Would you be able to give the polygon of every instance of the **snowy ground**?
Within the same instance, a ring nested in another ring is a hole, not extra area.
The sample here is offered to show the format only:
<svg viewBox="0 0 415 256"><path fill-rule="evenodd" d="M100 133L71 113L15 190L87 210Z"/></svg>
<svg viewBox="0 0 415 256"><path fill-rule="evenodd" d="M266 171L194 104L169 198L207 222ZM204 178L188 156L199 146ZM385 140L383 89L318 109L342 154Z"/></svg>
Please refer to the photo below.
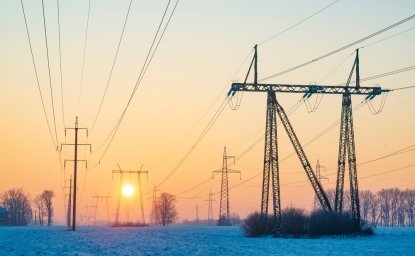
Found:
<svg viewBox="0 0 415 256"><path fill-rule="evenodd" d="M238 227L194 227L174 226L165 228L161 227L131 228L81 227L75 232L66 231L64 227L0 227L0 255L150 255L248 255L252 256L267 255L376 255L415 255L415 228L380 228L376 230L376 235L372 237L340 238L336 237L313 239L256 238L246 238Z"/></svg>

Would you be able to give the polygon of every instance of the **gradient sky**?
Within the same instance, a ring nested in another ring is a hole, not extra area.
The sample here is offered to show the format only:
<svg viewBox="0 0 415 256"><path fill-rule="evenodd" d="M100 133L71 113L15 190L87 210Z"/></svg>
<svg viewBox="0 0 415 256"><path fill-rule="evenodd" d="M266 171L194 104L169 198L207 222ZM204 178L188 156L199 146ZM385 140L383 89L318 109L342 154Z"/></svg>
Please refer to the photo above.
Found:
<svg viewBox="0 0 415 256"><path fill-rule="evenodd" d="M118 163L123 169L136 170L143 164L143 170L149 171L149 178L142 181L147 219L150 210L153 184L158 184L173 170L196 140L224 99L232 81L243 81L250 60L244 62L255 44L261 42L296 23L332 2L324 0L308 1L301 0L289 1L213 1L181 0L160 46L146 74L108 151L97 167L87 172L81 167L79 173L79 215L87 215L85 206L94 204L92 195L111 195L111 219L115 211L118 176L111 176ZM34 197L46 188L56 191L56 219L63 222L65 197L64 184L73 171L70 162L65 169L61 169L58 155L49 134L36 84L20 1L0 1L0 8L0 134L0 192L19 186ZM57 15L56 1L45 1L52 83L59 143L71 143L73 134L69 132L65 139L63 126L72 128L77 114L80 127L91 127L102 97L116 49L129 1L92 1L82 90L79 94L88 5L86 0L60 1L63 81L64 121L60 86ZM415 13L415 1L344 0L339 2L293 29L259 46L259 77L265 77L322 55L388 26ZM220 191L219 175L187 193L182 192L211 177L211 172L221 168L223 147L227 146L228 155L239 156L264 134L266 94L244 93L239 111L232 111L228 106L191 155L159 189L178 195L179 219L194 219L197 204L200 218L207 218L207 197L210 189L214 194ZM92 156L86 149L80 150L80 158L89 160L89 168L100 160L104 148L99 148L117 121L134 85L167 1L133 1L132 7L117 61L99 119L87 138L80 132L80 142L92 144ZM383 111L374 116L365 105L354 113L357 162L372 160L414 144L415 117L415 88L388 93ZM360 70L362 78L414 65L415 55L415 19L360 44ZM358 167L359 189L376 191L392 187L415 189L415 167L393 170L414 164L414 150ZM350 48L314 64L267 81L275 83L308 83L338 84L346 81L352 65L354 48ZM322 100L317 111L309 114L304 103L289 118L303 145L340 118L341 97L326 95ZM292 156L280 164L281 198L283 207L291 205L310 209L313 199L312 186L306 182L306 176L296 156ZM24 1L38 73L49 120L53 120L46 58L41 1ZM338 147L339 125L304 149L314 167L318 158L327 170L321 173L330 179L322 183L325 188L334 188ZM230 190L231 212L237 212L243 217L259 208L261 180L260 176ZM263 140L231 167L242 172L242 180L236 175L230 176L230 187L261 173L263 162ZM362 83L368 86L377 85L391 89L414 85L414 70ZM281 126L279 130L280 159L289 156L294 150ZM300 99L300 95L277 94L280 103L287 111ZM139 213L137 197L129 199L130 220ZM73 152L68 148L61 153L61 159L73 159ZM214 197L214 217L218 215L219 197L218 193ZM100 201L98 219L106 217L104 204ZM123 198L121 218L125 219L127 202ZM136 185L136 177L126 175L125 181ZM357 106L364 98L355 96L352 105ZM375 42L405 30L409 31L380 42ZM373 101L375 108L381 104L382 96Z"/></svg>

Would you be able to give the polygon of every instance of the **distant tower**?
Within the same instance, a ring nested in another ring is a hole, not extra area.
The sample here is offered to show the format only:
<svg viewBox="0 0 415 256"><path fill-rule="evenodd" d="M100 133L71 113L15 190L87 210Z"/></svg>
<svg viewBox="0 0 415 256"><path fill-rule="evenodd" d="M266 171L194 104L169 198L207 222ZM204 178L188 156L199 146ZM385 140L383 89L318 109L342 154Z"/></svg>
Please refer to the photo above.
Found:
<svg viewBox="0 0 415 256"><path fill-rule="evenodd" d="M152 204L151 219L151 223L156 225L159 224L158 206L157 205L157 191L156 185L154 185L153 192Z"/></svg>
<svg viewBox="0 0 415 256"><path fill-rule="evenodd" d="M328 181L329 180L328 178L321 175L321 171L322 169L325 170L325 166L320 165L319 159L318 161L317 159L316 170L316 176L320 184L322 184L321 181L322 180L324 179ZM317 195L316 195L314 199L314 203L313 207L314 209L318 209L320 205L318 200Z"/></svg>
<svg viewBox="0 0 415 256"><path fill-rule="evenodd" d="M198 206L196 203L196 225L199 225L199 213Z"/></svg>
<svg viewBox="0 0 415 256"><path fill-rule="evenodd" d="M219 215L218 226L229 226L231 225L230 221L229 200L228 176L228 173L237 173L241 174L241 172L240 171L228 169L227 164L227 160L232 158L235 160L235 156L227 156L226 151L226 147L224 147L223 161L223 165L221 170L213 171L213 173L220 173L222 174L221 185L220 206Z"/></svg>
<svg viewBox="0 0 415 256"><path fill-rule="evenodd" d="M208 200L205 201L208 201L208 225L212 225L213 221L213 207L212 202L217 200L213 200L212 196L213 196L212 192L210 190Z"/></svg>

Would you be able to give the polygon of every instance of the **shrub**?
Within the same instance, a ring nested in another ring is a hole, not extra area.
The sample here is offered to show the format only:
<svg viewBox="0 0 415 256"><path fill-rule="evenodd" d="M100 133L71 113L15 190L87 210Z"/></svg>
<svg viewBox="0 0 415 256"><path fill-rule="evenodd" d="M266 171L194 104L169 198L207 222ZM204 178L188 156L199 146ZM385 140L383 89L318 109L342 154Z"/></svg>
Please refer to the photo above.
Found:
<svg viewBox="0 0 415 256"><path fill-rule="evenodd" d="M344 213L335 213L337 212L328 213L321 210L316 211L312 212L309 218L308 224L308 228L309 234L314 235L335 235L348 234L355 233L360 231L360 225L353 222L352 218L348 212Z"/></svg>
<svg viewBox="0 0 415 256"><path fill-rule="evenodd" d="M246 236L251 237L256 237L268 235L275 233L275 228L274 220L272 215L264 216L262 216L259 212L255 212L251 214L243 221L243 222L241 226L242 231L244 232Z"/></svg>
<svg viewBox="0 0 415 256"><path fill-rule="evenodd" d="M305 225L307 217L303 209L295 208L290 207L283 210L281 216L281 233L286 234L290 234L294 235L303 234L305 233Z"/></svg>
<svg viewBox="0 0 415 256"><path fill-rule="evenodd" d="M295 237L306 235L311 237L327 235L359 235L370 236L374 234L372 227L363 227L358 223L356 223L348 212L342 213L333 212L329 213L319 210L313 212L309 215L306 214L304 210L296 208L287 208L282 211L280 229L276 231L276 227L274 219L272 215L264 216L257 212L250 214L243 222L241 228L247 237L256 237L270 235L275 235L279 237L288 237L285 235L291 235Z"/></svg>

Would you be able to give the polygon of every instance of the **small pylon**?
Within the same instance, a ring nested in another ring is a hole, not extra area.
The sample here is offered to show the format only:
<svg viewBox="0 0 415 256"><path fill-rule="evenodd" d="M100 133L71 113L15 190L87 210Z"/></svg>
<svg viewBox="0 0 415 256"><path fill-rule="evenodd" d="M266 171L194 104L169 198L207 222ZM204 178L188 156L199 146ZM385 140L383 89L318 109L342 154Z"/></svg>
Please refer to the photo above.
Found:
<svg viewBox="0 0 415 256"><path fill-rule="evenodd" d="M218 226L230 226L231 224L230 220L229 201L229 196L228 177L228 173L239 173L241 179L241 172L236 170L228 169L227 164L227 160L230 159L234 159L235 162L235 157L233 156L227 156L226 151L226 147L224 147L223 160L223 165L221 170L213 171L213 173L222 173L221 186L220 206L219 215Z"/></svg>

